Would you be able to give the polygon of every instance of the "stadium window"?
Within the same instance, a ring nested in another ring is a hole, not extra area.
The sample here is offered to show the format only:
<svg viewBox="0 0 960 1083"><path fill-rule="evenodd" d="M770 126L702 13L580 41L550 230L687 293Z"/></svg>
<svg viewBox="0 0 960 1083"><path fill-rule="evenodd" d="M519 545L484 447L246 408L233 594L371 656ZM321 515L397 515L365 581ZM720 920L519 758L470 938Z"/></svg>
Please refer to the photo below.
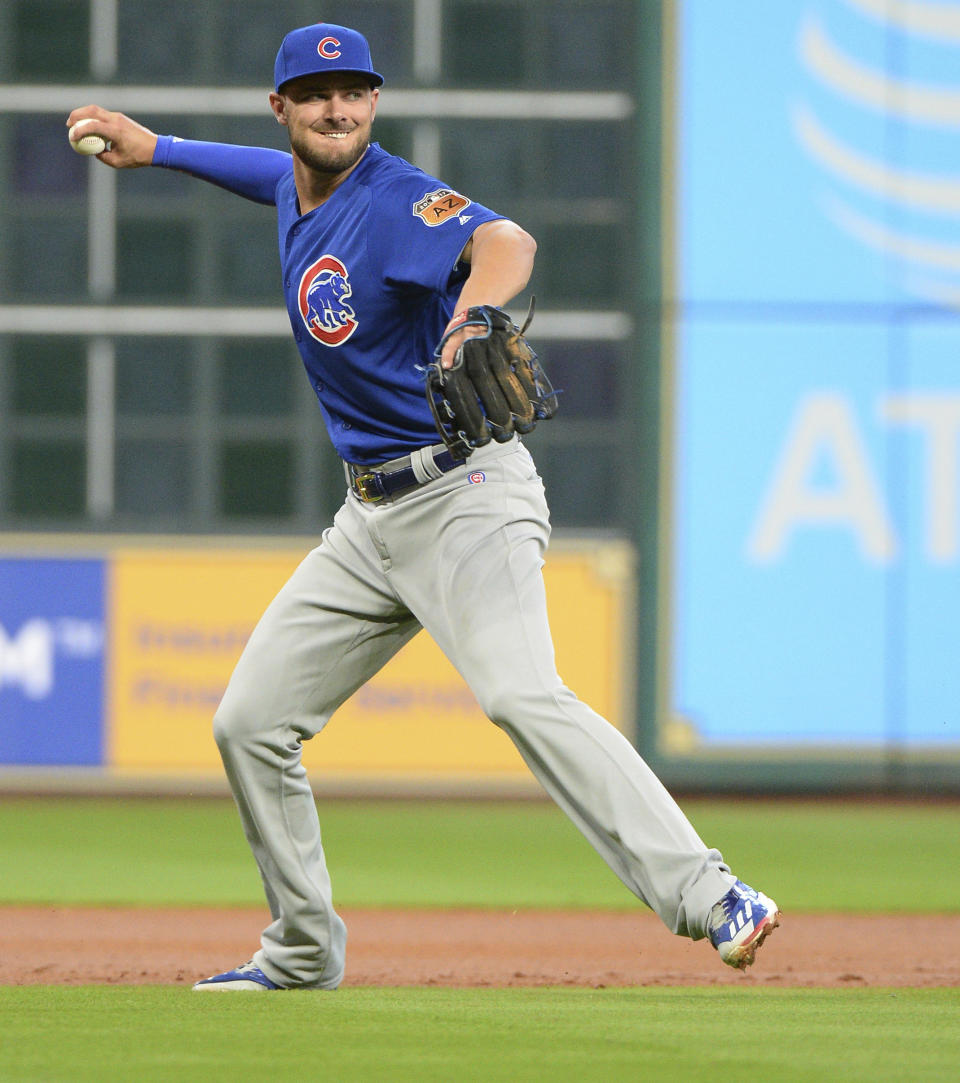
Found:
<svg viewBox="0 0 960 1083"><path fill-rule="evenodd" d="M225 441L221 450L221 472L220 511L226 518L288 518L293 511L294 454L291 446L284 441Z"/></svg>
<svg viewBox="0 0 960 1083"><path fill-rule="evenodd" d="M89 5L71 0L22 0L14 7L12 33L13 76L17 81L40 82L66 82L88 78L88 55L86 45L89 38Z"/></svg>
<svg viewBox="0 0 960 1083"><path fill-rule="evenodd" d="M88 173L88 162L68 148L62 117L45 115L39 116L30 115L13 118L13 143L16 168L11 171L12 190L22 196L54 196L58 197L81 196L86 192Z"/></svg>
<svg viewBox="0 0 960 1083"><path fill-rule="evenodd" d="M83 418L86 406L86 351L82 340L70 337L51 336L46 338L30 336L19 336L12 341L10 403L14 417L40 417Z"/></svg>
<svg viewBox="0 0 960 1083"><path fill-rule="evenodd" d="M568 305L576 308L592 302L605 307L616 307L624 292L623 267L623 231L615 225L602 225L571 223L543 225L536 232L539 245L538 288L553 306Z"/></svg>
<svg viewBox="0 0 960 1083"><path fill-rule="evenodd" d="M191 502L191 464L193 449L191 444L184 440L124 438L118 440L115 471L115 504L117 513L149 517L166 516L181 519Z"/></svg>
<svg viewBox="0 0 960 1083"><path fill-rule="evenodd" d="M86 472L85 449L82 439L45 440L38 438L25 438L14 441L11 456L10 508L14 514L45 519L78 518L84 514L86 498Z"/></svg>
<svg viewBox="0 0 960 1083"><path fill-rule="evenodd" d="M615 342L555 341L538 344L537 350L554 386L560 390L560 400L563 417L567 419L614 420L618 406L625 401L618 393L621 345Z"/></svg>
<svg viewBox="0 0 960 1083"><path fill-rule="evenodd" d="M626 525L620 522L620 492L616 486L610 484L610 479L617 476L616 462L623 457L611 447L592 443L559 443L537 449L535 453L538 467L550 495L551 519L559 528L578 528L602 526L612 528Z"/></svg>
<svg viewBox="0 0 960 1083"><path fill-rule="evenodd" d="M294 403L293 374L296 370L291 362L291 348L285 340L230 340L221 347L219 390L219 409L225 417L282 417L291 413Z"/></svg>
<svg viewBox="0 0 960 1083"><path fill-rule="evenodd" d="M184 300L192 297L194 277L193 271L194 231L188 223L171 221L143 221L127 220L119 225L117 272L117 292L120 297L157 301Z"/></svg>
<svg viewBox="0 0 960 1083"><path fill-rule="evenodd" d="M155 416L171 417L188 414L191 405L193 360L191 346L188 340L165 336L161 338L138 337L117 339L116 346L115 400L118 417L141 418Z"/></svg>
<svg viewBox="0 0 960 1083"><path fill-rule="evenodd" d="M585 2L581 0L558 0L538 7L537 18L541 32L534 39L541 52L541 70L545 83L558 89L582 88L592 90L632 89L633 79L634 50L632 29L637 5L635 0L609 0L605 2Z"/></svg>
<svg viewBox="0 0 960 1083"><path fill-rule="evenodd" d="M516 3L467 0L452 5L448 3L444 11L443 79L453 86L502 89L526 85L525 27L524 8Z"/></svg>
<svg viewBox="0 0 960 1083"><path fill-rule="evenodd" d="M60 208L53 214L37 211L23 212L8 224L8 244L6 257L9 274L6 291L10 299L35 303L49 303L56 300L77 300L85 295L87 278L86 215L79 216L71 210Z"/></svg>
<svg viewBox="0 0 960 1083"><path fill-rule="evenodd" d="M200 46L207 36L202 32L206 6L190 0L164 0L160 10L154 0L125 0L118 4L118 54L117 77L121 83L143 84L154 83L171 85L190 81L209 86L212 73L200 70Z"/></svg>

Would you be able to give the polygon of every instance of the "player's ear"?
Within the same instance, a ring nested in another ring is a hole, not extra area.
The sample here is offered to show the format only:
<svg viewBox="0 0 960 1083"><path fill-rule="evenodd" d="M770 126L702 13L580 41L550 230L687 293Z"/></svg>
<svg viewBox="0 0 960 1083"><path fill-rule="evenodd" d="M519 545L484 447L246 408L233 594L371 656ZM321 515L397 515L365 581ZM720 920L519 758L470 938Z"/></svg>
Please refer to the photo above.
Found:
<svg viewBox="0 0 960 1083"><path fill-rule="evenodd" d="M271 92L269 96L270 105L278 123L285 126L287 123L285 112L285 106L286 100L284 96L276 93Z"/></svg>
<svg viewBox="0 0 960 1083"><path fill-rule="evenodd" d="M376 111L377 103L379 98L380 92L379 88L373 87L371 90L371 121L374 119Z"/></svg>

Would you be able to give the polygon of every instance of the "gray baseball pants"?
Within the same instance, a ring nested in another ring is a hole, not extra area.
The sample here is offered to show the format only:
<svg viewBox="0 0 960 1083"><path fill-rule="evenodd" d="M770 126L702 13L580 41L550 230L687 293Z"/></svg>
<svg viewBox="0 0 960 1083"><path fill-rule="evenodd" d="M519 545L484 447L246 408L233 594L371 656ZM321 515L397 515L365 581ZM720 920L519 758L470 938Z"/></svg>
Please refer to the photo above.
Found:
<svg viewBox="0 0 960 1083"><path fill-rule="evenodd" d="M338 707L381 668L423 626L465 679L486 715L509 735L532 772L622 881L676 933L701 939L709 910L735 882L719 852L707 848L669 794L623 735L574 696L556 673L541 570L550 529L542 485L527 449L516 440L476 450L467 464L386 502L364 503L351 493L317 548L306 557L264 613L239 660L214 721L214 731L247 838L258 865L273 920L264 932L254 962L278 985L335 989L344 973L346 927L334 909L315 802L301 759L301 742L317 735ZM428 474L436 470L431 459L421 465Z"/></svg>

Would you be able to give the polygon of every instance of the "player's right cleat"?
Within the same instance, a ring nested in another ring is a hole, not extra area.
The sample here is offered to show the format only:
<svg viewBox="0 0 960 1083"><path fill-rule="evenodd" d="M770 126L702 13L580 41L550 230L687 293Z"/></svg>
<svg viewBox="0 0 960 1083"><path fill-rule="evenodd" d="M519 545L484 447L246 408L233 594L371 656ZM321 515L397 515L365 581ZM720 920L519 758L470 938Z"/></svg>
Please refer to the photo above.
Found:
<svg viewBox="0 0 960 1083"><path fill-rule="evenodd" d="M778 927L781 914L776 902L738 880L728 892L712 909L707 922L707 935L725 963L737 969L744 969L753 963L757 950L774 928Z"/></svg>
<svg viewBox="0 0 960 1083"><path fill-rule="evenodd" d="M192 988L196 991L268 991L277 990L283 988L275 983L269 978L251 961L234 969L197 982Z"/></svg>

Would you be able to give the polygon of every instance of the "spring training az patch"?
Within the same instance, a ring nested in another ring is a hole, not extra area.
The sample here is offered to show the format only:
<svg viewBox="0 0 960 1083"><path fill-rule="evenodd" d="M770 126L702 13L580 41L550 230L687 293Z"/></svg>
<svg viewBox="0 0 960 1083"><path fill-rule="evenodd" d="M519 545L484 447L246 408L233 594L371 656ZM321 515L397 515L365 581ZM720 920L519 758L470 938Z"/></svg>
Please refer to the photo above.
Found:
<svg viewBox="0 0 960 1083"><path fill-rule="evenodd" d="M412 213L422 219L427 226L434 227L458 215L471 204L472 201L448 188L442 188L429 193L413 204Z"/></svg>

